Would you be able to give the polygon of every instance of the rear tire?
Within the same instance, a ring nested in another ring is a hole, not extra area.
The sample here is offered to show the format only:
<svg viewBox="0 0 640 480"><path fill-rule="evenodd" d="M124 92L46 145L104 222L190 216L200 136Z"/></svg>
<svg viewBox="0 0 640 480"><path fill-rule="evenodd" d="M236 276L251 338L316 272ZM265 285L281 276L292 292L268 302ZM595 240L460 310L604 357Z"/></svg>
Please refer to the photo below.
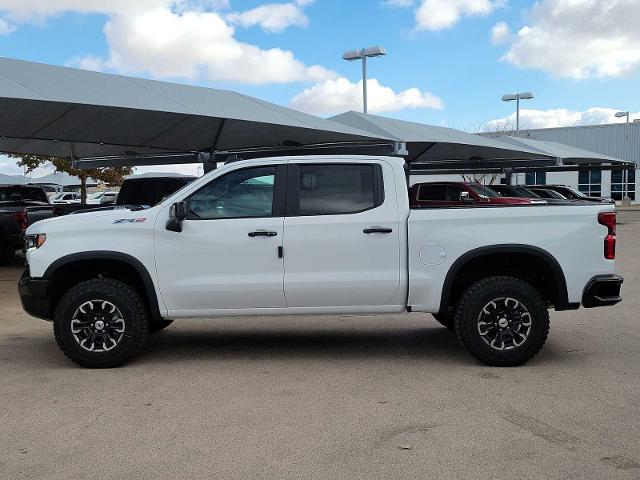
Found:
<svg viewBox="0 0 640 480"><path fill-rule="evenodd" d="M149 326L145 305L139 294L131 287L121 282L110 279L100 278L83 282L69 290L60 300L54 314L54 335L61 350L68 358L78 365L89 368L107 368L120 366L125 363L139 352L145 343Z"/></svg>
<svg viewBox="0 0 640 480"><path fill-rule="evenodd" d="M470 286L463 294L459 303L454 317L457 335L462 343L475 358L488 365L505 367L523 364L536 355L544 345L549 331L549 315L546 303L536 289L519 279L503 276L494 276L479 281Z"/></svg>
<svg viewBox="0 0 640 480"><path fill-rule="evenodd" d="M164 329L173 323L173 320L158 320L150 322L148 332L151 334L156 333Z"/></svg>
<svg viewBox="0 0 640 480"><path fill-rule="evenodd" d="M435 320L452 332L455 330L454 325L454 315L447 313L444 314L438 313L432 315Z"/></svg>

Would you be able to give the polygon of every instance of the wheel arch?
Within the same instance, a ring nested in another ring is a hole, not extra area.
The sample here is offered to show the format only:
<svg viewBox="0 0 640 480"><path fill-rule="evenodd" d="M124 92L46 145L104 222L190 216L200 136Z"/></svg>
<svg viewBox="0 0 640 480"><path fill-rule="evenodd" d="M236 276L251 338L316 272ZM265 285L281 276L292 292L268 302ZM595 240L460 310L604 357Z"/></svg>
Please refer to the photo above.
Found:
<svg viewBox="0 0 640 480"><path fill-rule="evenodd" d="M159 306L158 299L152 277L145 265L133 256L121 252L101 250L99 251L89 251L70 254L59 258L52 263L46 270L43 277L51 281L50 289L51 301L51 309L54 310L63 292L57 291L55 280L59 274L72 272L75 267L79 269L86 269L92 266L105 266L120 267L125 266L135 273L136 278L129 278L141 295L148 309L152 321L163 319ZM65 282L75 285L79 283Z"/></svg>
<svg viewBox="0 0 640 480"><path fill-rule="evenodd" d="M480 247L469 251L459 257L452 265L447 273L443 286L439 312L446 312L455 298L457 293L454 288L461 273L475 262L508 256L529 259L539 266L545 266L553 280L551 300L556 310L566 310L574 307L568 301L568 293L565 275L559 263L555 257L544 249L534 246L518 244L505 244ZM492 275L504 274L496 272ZM483 275L482 278L491 275Z"/></svg>

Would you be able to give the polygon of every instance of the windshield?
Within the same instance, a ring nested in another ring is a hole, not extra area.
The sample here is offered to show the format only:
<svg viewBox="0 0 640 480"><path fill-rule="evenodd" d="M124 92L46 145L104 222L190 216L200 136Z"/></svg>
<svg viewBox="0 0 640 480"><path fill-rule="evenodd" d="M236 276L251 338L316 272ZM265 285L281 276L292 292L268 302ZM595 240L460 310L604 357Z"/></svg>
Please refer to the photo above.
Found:
<svg viewBox="0 0 640 480"><path fill-rule="evenodd" d="M477 184L469 184L467 186L479 195L488 198L499 198L500 196L499 194L487 187L483 185Z"/></svg>

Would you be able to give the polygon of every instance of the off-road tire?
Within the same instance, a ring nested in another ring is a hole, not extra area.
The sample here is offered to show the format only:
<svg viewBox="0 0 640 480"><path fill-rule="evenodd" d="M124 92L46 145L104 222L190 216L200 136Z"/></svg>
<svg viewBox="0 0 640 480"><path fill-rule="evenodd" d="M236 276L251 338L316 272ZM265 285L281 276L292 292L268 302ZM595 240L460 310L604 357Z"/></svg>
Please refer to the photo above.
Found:
<svg viewBox="0 0 640 480"><path fill-rule="evenodd" d="M55 339L65 356L80 366L90 368L110 368L122 365L132 358L141 350L145 343L149 327L148 314L144 303L139 294L131 287L119 281L103 278L99 278L83 282L72 288L62 298L55 309L53 326ZM120 310L125 321L125 327L123 337L112 350L101 352L90 352L82 348L76 340L71 330L71 322L75 311L85 302L96 299L109 301Z"/></svg>
<svg viewBox="0 0 640 480"><path fill-rule="evenodd" d="M173 323L173 320L155 320L157 321L152 321L149 323L149 327L148 332L150 334L156 333L164 329Z"/></svg>
<svg viewBox="0 0 640 480"><path fill-rule="evenodd" d="M460 341L475 358L488 365L506 367L521 365L531 359L541 350L548 336L550 323L547 306L540 293L527 283L515 278L504 276L492 276L479 281L470 286L463 294L457 306L454 319L456 332ZM486 344L480 334L478 324L482 309L492 300L504 297L513 298L522 304L527 309L531 319L530 331L523 344L512 349L499 351Z"/></svg>
<svg viewBox="0 0 640 480"><path fill-rule="evenodd" d="M454 325L454 315L449 313L441 314L443 313L432 314L435 320L452 332L455 330Z"/></svg>

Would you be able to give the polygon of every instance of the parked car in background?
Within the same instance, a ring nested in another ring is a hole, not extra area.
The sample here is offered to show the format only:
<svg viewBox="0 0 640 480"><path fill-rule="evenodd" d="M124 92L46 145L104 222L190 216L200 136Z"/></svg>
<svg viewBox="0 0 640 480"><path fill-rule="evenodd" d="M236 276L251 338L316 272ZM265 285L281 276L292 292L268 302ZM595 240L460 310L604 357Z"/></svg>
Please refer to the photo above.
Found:
<svg viewBox="0 0 640 480"><path fill-rule="evenodd" d="M153 173L127 177L123 182L117 197L116 205L120 206L131 205L152 207L159 203L164 199L191 182L198 177L175 174L151 174Z"/></svg>
<svg viewBox="0 0 640 480"><path fill-rule="evenodd" d="M56 194L51 197L51 203L56 204L67 204L80 203L81 199L80 193L72 192L63 192Z"/></svg>
<svg viewBox="0 0 640 480"><path fill-rule="evenodd" d="M447 182L431 182L414 184L409 190L410 205L414 208L423 207L446 206L456 206L472 204L489 205L529 205L533 203L542 203L539 199L536 201L530 198L514 197L504 197L488 187L477 183Z"/></svg>
<svg viewBox="0 0 640 480"><path fill-rule="evenodd" d="M37 221L54 216L54 207L50 204L47 196L43 188L35 185L0 185L0 264L6 263L12 258L16 250L24 248L24 234L29 225Z"/></svg>
<svg viewBox="0 0 640 480"><path fill-rule="evenodd" d="M597 197L585 195L584 193L578 191L571 187L564 185L536 185L527 187L531 189L537 188L541 188L554 191L560 194L565 198L571 200L579 200L600 203L615 204L615 201L610 198Z"/></svg>
<svg viewBox="0 0 640 480"><path fill-rule="evenodd" d="M496 185L490 185L489 188L504 197L531 198L542 198L526 187L519 185L506 185L498 184Z"/></svg>
<svg viewBox="0 0 640 480"><path fill-rule="evenodd" d="M107 191L105 192L96 192L88 195L86 203L89 205L106 205L115 204L119 192L113 192Z"/></svg>
<svg viewBox="0 0 640 480"><path fill-rule="evenodd" d="M568 199L565 196L558 192L548 188L531 186L527 188L530 190L541 198L545 199L566 200Z"/></svg>

